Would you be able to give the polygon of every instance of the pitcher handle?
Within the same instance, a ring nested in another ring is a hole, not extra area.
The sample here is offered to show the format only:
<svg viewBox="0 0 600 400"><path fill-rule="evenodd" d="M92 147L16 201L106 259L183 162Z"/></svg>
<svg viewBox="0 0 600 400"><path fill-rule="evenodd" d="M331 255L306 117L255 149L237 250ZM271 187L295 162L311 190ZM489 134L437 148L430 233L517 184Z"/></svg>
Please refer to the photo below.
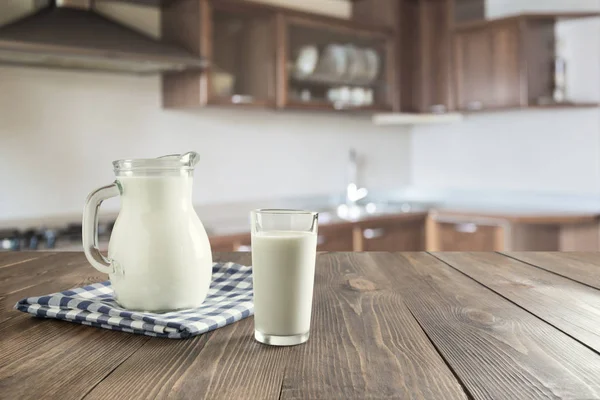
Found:
<svg viewBox="0 0 600 400"><path fill-rule="evenodd" d="M102 187L90 193L86 201L84 208L82 226L82 231L83 247L86 258L94 268L103 273L109 274L113 272L113 266L111 260L102 255L98 247L98 211L101 204L104 200L120 195L120 189L116 182L112 184Z"/></svg>

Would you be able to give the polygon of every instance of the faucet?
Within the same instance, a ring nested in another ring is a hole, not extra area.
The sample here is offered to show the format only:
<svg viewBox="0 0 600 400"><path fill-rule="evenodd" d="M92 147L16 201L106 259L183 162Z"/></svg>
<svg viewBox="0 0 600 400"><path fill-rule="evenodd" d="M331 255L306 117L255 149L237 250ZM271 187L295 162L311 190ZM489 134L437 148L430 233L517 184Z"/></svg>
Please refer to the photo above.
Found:
<svg viewBox="0 0 600 400"><path fill-rule="evenodd" d="M348 177L348 184L346 190L346 206L351 207L356 207L356 203L367 196L368 192L366 188L359 188L357 184L358 176L358 163L357 154L355 149L351 148L349 152Z"/></svg>

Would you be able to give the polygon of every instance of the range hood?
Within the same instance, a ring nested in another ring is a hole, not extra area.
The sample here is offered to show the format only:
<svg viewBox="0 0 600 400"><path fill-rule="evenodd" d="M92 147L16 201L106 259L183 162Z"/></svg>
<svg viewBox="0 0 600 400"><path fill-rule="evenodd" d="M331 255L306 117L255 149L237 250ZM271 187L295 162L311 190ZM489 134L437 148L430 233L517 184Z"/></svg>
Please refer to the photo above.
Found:
<svg viewBox="0 0 600 400"><path fill-rule="evenodd" d="M196 69L201 69L207 65L206 61L178 47L155 40L102 16L94 11L91 0L50 1L50 6L15 22L0 27L0 64L38 66L145 74Z"/></svg>

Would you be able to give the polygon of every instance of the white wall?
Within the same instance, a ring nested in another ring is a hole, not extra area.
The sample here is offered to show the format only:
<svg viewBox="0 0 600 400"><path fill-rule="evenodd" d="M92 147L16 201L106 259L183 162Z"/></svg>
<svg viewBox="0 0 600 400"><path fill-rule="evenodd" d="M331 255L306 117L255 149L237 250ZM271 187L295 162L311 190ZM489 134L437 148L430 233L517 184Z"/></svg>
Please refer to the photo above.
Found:
<svg viewBox="0 0 600 400"><path fill-rule="evenodd" d="M391 189L409 183L409 136L406 129L375 128L367 116L340 116L328 113L256 111L211 108L194 112L163 111L160 106L160 77L140 77L67 71L0 67L0 170L5 172L0 190L0 222L56 215L77 215L81 210L85 197L90 190L113 180L111 161L120 158L150 157L193 150L201 154L202 159L197 169L194 196L196 204L244 201L280 197L341 193L346 183L347 151L354 146L364 160L364 184L373 189ZM159 16L155 9L124 4L100 4L103 12L135 26L146 33L158 36ZM309 0L300 4L292 0L255 0L345 17L349 16L350 4L337 0ZM32 1L12 0L0 6L1 23L31 11ZM106 208L116 210L118 203L110 202Z"/></svg>
<svg viewBox="0 0 600 400"><path fill-rule="evenodd" d="M363 184L373 189L395 188L409 182L409 136L404 129L375 128L367 116L338 116L328 113L286 112L220 109L209 109L193 112L163 111L160 107L160 78L0 67L0 170L3 174L0 196L0 221L51 215L80 213L86 194L92 189L113 180L111 161L120 158L151 157L190 150L197 150L202 157L197 169L194 197L197 204L319 194L337 194L343 191L346 180L347 150L354 146L365 159Z"/></svg>
<svg viewBox="0 0 600 400"><path fill-rule="evenodd" d="M600 109L579 110L546 110L487 113L469 116L464 123L455 125L416 127L412 130L411 171L413 184L422 187L494 190L516 190L560 193L567 194L600 194ZM571 97L579 101L600 101L600 19L562 22L557 25L557 33L565 44L564 50L568 65L568 91ZM543 0L488 0L487 16L491 18L528 11L579 10L600 10L600 1L596 0Z"/></svg>

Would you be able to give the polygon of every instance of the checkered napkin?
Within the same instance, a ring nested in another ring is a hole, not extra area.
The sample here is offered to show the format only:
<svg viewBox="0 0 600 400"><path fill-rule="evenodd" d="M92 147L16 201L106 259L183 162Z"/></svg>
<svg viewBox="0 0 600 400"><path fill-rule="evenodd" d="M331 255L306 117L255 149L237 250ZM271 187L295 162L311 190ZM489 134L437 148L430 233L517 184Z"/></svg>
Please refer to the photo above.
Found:
<svg viewBox="0 0 600 400"><path fill-rule="evenodd" d="M39 317L60 319L95 327L159 337L177 339L186 338L204 333L235 322L253 314L252 287L251 267L231 263L213 263L212 282L206 299L201 307L159 314L146 312L129 311L120 307L114 299L114 292L109 281L90 285L44 296L27 298L20 301L15 305L16 309Z"/></svg>

